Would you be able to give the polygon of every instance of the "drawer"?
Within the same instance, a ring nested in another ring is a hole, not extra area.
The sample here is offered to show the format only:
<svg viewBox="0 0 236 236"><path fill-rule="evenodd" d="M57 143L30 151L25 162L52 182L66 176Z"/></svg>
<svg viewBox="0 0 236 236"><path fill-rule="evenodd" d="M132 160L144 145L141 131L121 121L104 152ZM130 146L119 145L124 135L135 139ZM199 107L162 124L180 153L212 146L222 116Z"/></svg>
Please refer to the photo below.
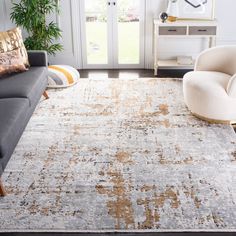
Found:
<svg viewBox="0 0 236 236"><path fill-rule="evenodd" d="M172 27L166 26L168 27L159 27L159 35L186 35L187 33L187 27L179 27L181 26L176 27Z"/></svg>
<svg viewBox="0 0 236 236"><path fill-rule="evenodd" d="M208 26L206 27L202 26L204 27L198 26L193 26L189 27L189 35L216 35L217 30L216 27L217 26Z"/></svg>

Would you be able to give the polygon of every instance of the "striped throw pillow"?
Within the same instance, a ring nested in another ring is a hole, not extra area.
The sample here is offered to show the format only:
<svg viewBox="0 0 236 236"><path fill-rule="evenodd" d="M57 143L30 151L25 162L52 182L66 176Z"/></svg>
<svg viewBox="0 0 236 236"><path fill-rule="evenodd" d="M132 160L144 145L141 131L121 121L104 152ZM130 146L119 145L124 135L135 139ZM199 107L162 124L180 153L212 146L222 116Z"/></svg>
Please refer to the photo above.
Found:
<svg viewBox="0 0 236 236"><path fill-rule="evenodd" d="M48 67L48 88L62 88L71 86L77 83L80 76L79 72L74 68L70 66L66 65L52 65Z"/></svg>

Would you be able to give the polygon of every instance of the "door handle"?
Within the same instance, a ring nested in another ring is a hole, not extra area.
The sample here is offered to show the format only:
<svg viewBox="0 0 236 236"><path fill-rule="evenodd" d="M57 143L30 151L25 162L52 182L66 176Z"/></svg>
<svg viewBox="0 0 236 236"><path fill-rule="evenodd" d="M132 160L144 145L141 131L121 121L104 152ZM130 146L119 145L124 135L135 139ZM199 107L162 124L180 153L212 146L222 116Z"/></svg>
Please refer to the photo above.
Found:
<svg viewBox="0 0 236 236"><path fill-rule="evenodd" d="M108 5L109 7L112 3L115 7L116 6L116 2L111 2L113 3L109 2L108 1Z"/></svg>

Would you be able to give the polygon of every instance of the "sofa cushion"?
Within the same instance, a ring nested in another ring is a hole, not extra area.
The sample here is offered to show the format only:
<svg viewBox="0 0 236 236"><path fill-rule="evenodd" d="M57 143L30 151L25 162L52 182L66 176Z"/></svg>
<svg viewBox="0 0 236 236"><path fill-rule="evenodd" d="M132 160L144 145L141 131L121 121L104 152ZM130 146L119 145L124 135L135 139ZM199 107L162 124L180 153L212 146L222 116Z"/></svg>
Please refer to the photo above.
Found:
<svg viewBox="0 0 236 236"><path fill-rule="evenodd" d="M22 72L27 71L27 68L25 67L23 59L20 53L20 49L15 49L15 50L8 52L0 53L0 78L4 75L18 72Z"/></svg>
<svg viewBox="0 0 236 236"><path fill-rule="evenodd" d="M0 79L0 98L28 98L29 100L30 105L33 103L34 99L35 92L37 92L37 90L41 89L42 85L44 86L45 83L47 78L47 71L46 67L31 67L29 70L23 73L15 74Z"/></svg>
<svg viewBox="0 0 236 236"><path fill-rule="evenodd" d="M12 29L5 32L0 32L0 51L1 53L8 52L13 51L11 50L19 49L22 57L23 58L23 62L27 68L29 66L28 55L23 41L21 29L18 27L13 29Z"/></svg>
<svg viewBox="0 0 236 236"><path fill-rule="evenodd" d="M22 128L22 126L25 126L25 119L27 111L29 108L29 104L28 99L20 98L10 98L8 99L0 99L0 115L1 113L0 120L0 158L3 158L6 154L7 156L8 152L12 150L12 143L16 143L14 139L18 138L19 136L19 132L21 132Z"/></svg>

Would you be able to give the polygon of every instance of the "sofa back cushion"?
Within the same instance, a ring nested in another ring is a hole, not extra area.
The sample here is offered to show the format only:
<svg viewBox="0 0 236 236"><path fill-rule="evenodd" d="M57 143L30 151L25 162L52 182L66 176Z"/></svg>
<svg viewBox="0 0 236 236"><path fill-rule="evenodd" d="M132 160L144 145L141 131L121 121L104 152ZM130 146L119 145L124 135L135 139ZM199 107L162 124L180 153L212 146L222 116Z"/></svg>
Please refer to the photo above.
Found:
<svg viewBox="0 0 236 236"><path fill-rule="evenodd" d="M15 50L8 52L0 53L0 77L6 74L9 74L15 72L22 72L27 70L26 66L25 68L24 60L20 52L20 49L15 49Z"/></svg>
<svg viewBox="0 0 236 236"><path fill-rule="evenodd" d="M29 65L28 56L27 51L24 45L21 29L17 27L17 28L12 29L5 32L0 32L0 53L4 53L13 51L14 50L19 49L19 51L23 59L24 64L27 68Z"/></svg>

